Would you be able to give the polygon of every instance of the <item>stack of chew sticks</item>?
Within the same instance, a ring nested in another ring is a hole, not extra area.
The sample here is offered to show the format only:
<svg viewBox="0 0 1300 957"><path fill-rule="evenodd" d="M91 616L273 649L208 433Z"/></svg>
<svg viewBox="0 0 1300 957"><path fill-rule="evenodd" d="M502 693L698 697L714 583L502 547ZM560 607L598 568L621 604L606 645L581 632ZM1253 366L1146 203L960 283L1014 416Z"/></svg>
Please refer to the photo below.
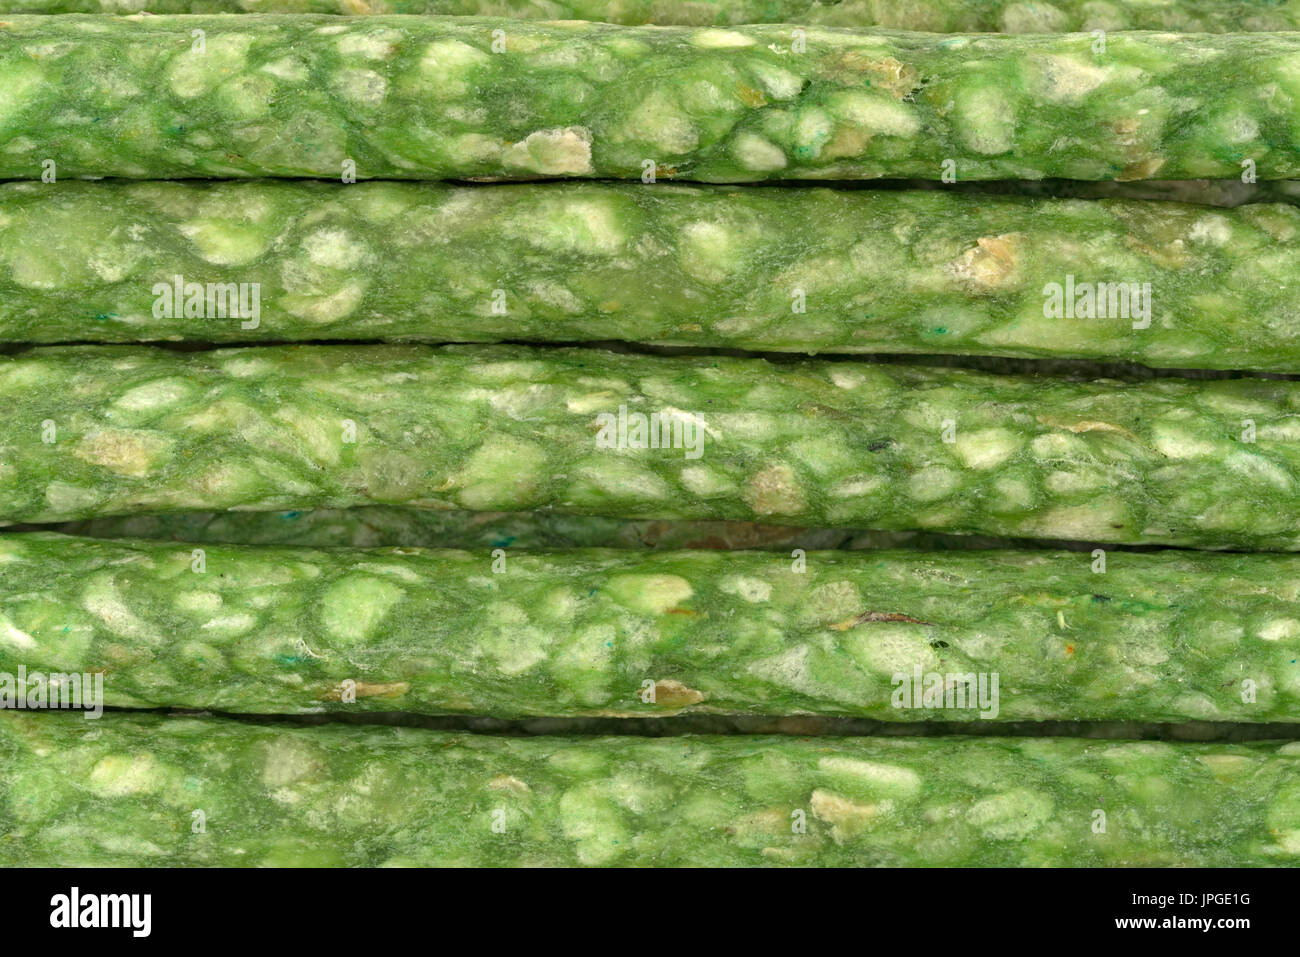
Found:
<svg viewBox="0 0 1300 957"><path fill-rule="evenodd" d="M1275 865L1300 857L1300 742L1255 732L1300 720L1300 438L1300 206L1300 31L1296 4L1179 0L1158 6L1076 2L441 2L252 4L229 0L149 1L150 16L117 17L86 0L0 0L0 257L0 650L0 864ZM626 734L684 714L834 735ZM479 719L569 719L555 734L482 733ZM103 717L47 707L76 689L102 688ZM1036 734L1075 721L1075 736Z"/></svg>

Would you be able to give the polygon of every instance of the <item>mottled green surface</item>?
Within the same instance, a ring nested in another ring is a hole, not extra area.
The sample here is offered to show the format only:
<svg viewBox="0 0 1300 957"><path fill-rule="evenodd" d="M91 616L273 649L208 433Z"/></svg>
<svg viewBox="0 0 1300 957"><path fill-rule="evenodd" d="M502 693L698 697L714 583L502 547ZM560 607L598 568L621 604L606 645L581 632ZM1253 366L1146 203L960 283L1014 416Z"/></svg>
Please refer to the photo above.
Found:
<svg viewBox="0 0 1300 957"><path fill-rule="evenodd" d="M1300 26L1300 10L1294 0L1060 0L1051 3L1034 0L0 0L0 13L131 13L143 10L158 13L270 13L487 15L528 19L582 19L628 24L733 25L770 22L849 27L877 27L945 33L966 32L1030 33L1130 29L1196 32L1290 31Z"/></svg>
<svg viewBox="0 0 1300 957"><path fill-rule="evenodd" d="M1277 380L1079 382L892 364L645 356L580 349L531 350L523 347L283 346L182 353L147 347L44 347L0 359L0 517L9 521L57 521L136 512L239 509L263 510L389 504L513 511L543 509L631 518L738 519L817 527L908 529L1044 538L1276 548L1299 547L1300 383ZM628 447L644 434L612 427L620 407L678 428L665 449Z"/></svg>
<svg viewBox="0 0 1300 957"><path fill-rule="evenodd" d="M771 189L586 183L461 187L432 184L370 183L351 186L274 182L207 184L57 183L0 186L0 338L18 341L421 339L433 341L608 340L801 352L968 353L1135 361L1158 366L1300 371L1300 325L1292 320L1300 288L1300 208L1256 203L1229 211L1165 202L1063 200L926 191ZM1045 316L1045 285L1123 283L1124 298L1101 294L1093 313ZM258 284L256 322L206 299L207 284ZM196 310L175 298L176 275L195 287Z"/></svg>
<svg viewBox="0 0 1300 957"><path fill-rule="evenodd" d="M354 865L925 865L1225 866L1294 864L1300 851L1300 745L1291 744L1211 745L1010 738L835 738L807 740L773 737L513 738L372 727L269 727L220 719L16 714L0 714L0 864L18 865ZM196 811L203 811L204 832L195 834Z"/></svg>
<svg viewBox="0 0 1300 957"><path fill-rule="evenodd" d="M894 720L1300 720L1300 557L1176 552L1113 555L1099 574L1087 552L811 552L803 560L761 552L568 550L545 554L446 551L205 546L199 565L191 546L141 541L114 542L41 534L0 536L0 672L104 672L106 706L167 706L255 713L374 710L499 716L638 715L694 710L734 713L843 715Z"/></svg>
<svg viewBox="0 0 1300 957"><path fill-rule="evenodd" d="M1300 34L1108 34L1102 54L1089 34L1020 36L896 33L765 25L730 28L640 27L453 17L159 16L115 18L11 16L0 32L0 177L39 179L51 159L61 175L155 178L270 176L340 177L352 160L361 179L592 177L636 178L657 166L660 176L718 182L776 179L870 179L889 176L972 179L1061 177L1092 180L1239 176L1248 158L1264 180L1300 176Z"/></svg>

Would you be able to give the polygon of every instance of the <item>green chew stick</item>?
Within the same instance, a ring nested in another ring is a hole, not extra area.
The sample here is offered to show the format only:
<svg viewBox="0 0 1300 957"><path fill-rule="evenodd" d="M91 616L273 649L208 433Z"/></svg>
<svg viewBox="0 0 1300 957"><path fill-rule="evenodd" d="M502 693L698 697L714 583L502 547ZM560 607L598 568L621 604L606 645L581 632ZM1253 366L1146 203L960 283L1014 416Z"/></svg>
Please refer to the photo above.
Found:
<svg viewBox="0 0 1300 957"><path fill-rule="evenodd" d="M694 711L767 715L818 714L897 720L1300 721L1300 596L1283 582L1300 581L1300 557L1166 552L1114 555L1103 565L1086 553L1041 551L871 552L639 552L579 549L548 553L391 549L312 549L94 540L48 533L0 536L0 673L103 673L103 706L167 706L265 714L368 710L497 716L640 716Z"/></svg>
<svg viewBox="0 0 1300 957"><path fill-rule="evenodd" d="M872 866L1258 866L1294 864L1300 851L1300 744L1213 745L1096 741L1065 738L889 738L673 737L516 738L346 725L299 728L223 720L113 714L90 722L78 715L1 714L0 862L7 866L398 866L445 865Z"/></svg>
<svg viewBox="0 0 1300 957"><path fill-rule="evenodd" d="M112 176L147 179L257 176L403 179L572 177L693 179L710 182L899 177L1121 180L1251 176L1277 180L1300 175L1300 121L1291 103L1300 93L1300 33L1234 35L1131 33L1016 36L865 32L780 24L728 28L641 27L457 17L157 16L115 18L11 16L0 30L0 178Z"/></svg>
<svg viewBox="0 0 1300 957"><path fill-rule="evenodd" d="M731 519L803 526L943 531L1018 537L1283 549L1300 547L1297 507L1299 383L1272 380L1084 382L897 364L644 356L585 349L532 350L522 347L318 346L263 347L184 353L146 347L44 347L0 359L0 519L42 523L152 511L245 509L262 511L375 504L516 511L544 509L627 518Z"/></svg>
<svg viewBox="0 0 1300 957"><path fill-rule="evenodd" d="M1055 0L1051 3L1025 0L803 0L0 0L0 13L133 13L143 11L162 14L269 13L309 13L349 15L399 14L442 15L476 15L548 20L579 19L633 25L727 26L769 22L844 27L876 27L944 33L982 32L1031 33L1107 30L1153 30L1175 32L1295 31L1300 25L1300 10L1294 0L1178 0L1155 3L1126 3L1113 0Z"/></svg>
<svg viewBox="0 0 1300 957"><path fill-rule="evenodd" d="M964 353L1129 360L1155 366L1300 371L1300 330L1289 320L1300 291L1300 210L1291 205L1252 204L1226 211L1166 202L1065 200L923 191L791 189L576 183L471 187L396 183L338 184L265 182L235 183L13 183L0 187L0 339L28 342L186 340L207 341L370 339L482 342L509 340L609 340L799 352Z"/></svg>

